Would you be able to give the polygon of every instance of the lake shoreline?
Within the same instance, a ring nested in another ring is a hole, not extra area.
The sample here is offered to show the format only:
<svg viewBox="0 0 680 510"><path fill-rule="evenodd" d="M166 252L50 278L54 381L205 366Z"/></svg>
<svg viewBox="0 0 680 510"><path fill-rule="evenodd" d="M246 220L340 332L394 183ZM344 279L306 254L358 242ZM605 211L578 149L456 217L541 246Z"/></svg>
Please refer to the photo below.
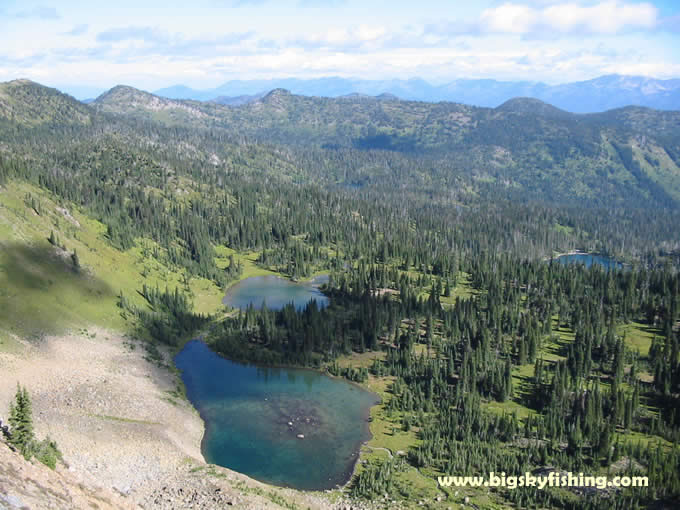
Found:
<svg viewBox="0 0 680 510"><path fill-rule="evenodd" d="M320 277L330 278L328 273L321 273L312 276L306 280L296 280L278 275L261 275L248 277L237 281L230 285L225 291L221 301L222 305L232 310L244 310L251 306L260 310L265 303L267 308L273 310L279 310L292 302L299 310L315 299L318 306L323 307L328 306L330 299L321 288L326 282L314 282Z"/></svg>
<svg viewBox="0 0 680 510"><path fill-rule="evenodd" d="M551 256L547 256L542 259L545 261L556 260L561 257L575 255L583 255L602 256L606 256L599 253L587 252L577 249L573 250L566 252L558 252Z"/></svg>
<svg viewBox="0 0 680 510"><path fill-rule="evenodd" d="M208 508L233 506L250 510L296 507L329 510L338 508L323 492L302 491L260 482L242 473L208 463L200 448L206 425L194 406L178 389L178 373L174 368L172 347L160 346L162 361L151 360L144 348L146 341L115 330L91 326L48 336L38 341L15 337L18 347L12 351L0 351L0 371L10 384L0 387L0 418L4 419L18 382L29 390L33 406L35 433L40 438L49 437L57 442L67 464L59 464L54 472L37 463L28 463L21 457L18 464L25 476L17 486L18 495L27 487L34 473L42 481L40 470L56 478L52 480L73 499L85 489L88 495L110 496L110 502L122 502L114 508L158 508L158 500L170 504L167 508L188 508L192 503ZM0 439L0 465L8 459L4 444ZM96 501L100 508L111 508L99 496Z"/></svg>
<svg viewBox="0 0 680 510"><path fill-rule="evenodd" d="M286 489L290 489L306 493L329 491L343 491L349 487L356 473L357 468L364 455L364 447L374 439L375 435L372 429L372 422L371 418L373 409L382 403L383 399L380 395L363 384L329 373L325 368L304 366L289 364L263 364L240 360L232 359L214 350L202 337L191 340L200 343L214 355L236 365L258 369L291 370L306 372L320 376L324 376L331 380L348 385L362 392L371 398L373 402L362 409L360 423L366 426L367 437L356 444L351 450L352 459L340 478L340 481L331 486L319 488L303 488L297 487L293 484L279 483L264 479L259 479L255 474L248 474L238 470L238 467L224 467L269 485ZM185 395L187 401L197 413L203 425L203 432L200 449L203 459L209 463L205 448L205 443L208 432L207 418L199 405L195 404ZM176 368L181 374L183 370L177 366L176 360L173 356L173 361Z"/></svg>
<svg viewBox="0 0 680 510"><path fill-rule="evenodd" d="M574 256L582 256L597 257L607 259L623 266L630 265L630 263L621 261L613 256L605 253L599 252L588 252L576 249L566 252L559 252L552 256L547 256L542 259L543 261L548 262L552 260L558 261L557 260L563 257Z"/></svg>
<svg viewBox="0 0 680 510"><path fill-rule="evenodd" d="M294 279L283 274L265 269L262 269L267 272L263 274L248 275L244 275L227 283L223 290L225 294L234 286L250 278L255 278L264 276L276 278L293 283L305 284L310 282L320 276L330 275L329 271L318 271L313 273L309 276L302 279Z"/></svg>
<svg viewBox="0 0 680 510"><path fill-rule="evenodd" d="M323 375L331 379L348 384L371 395L374 399L374 403L367 408L362 417L362 422L367 423L368 437L359 443L354 450L355 456L345 474L345 481L325 490L338 490L342 491L349 487L355 475L360 462L365 456L365 446L369 444L375 436L371 418L373 409L384 401L381 396L364 384L349 380L341 376L334 375L329 372L326 366L313 367L288 363L263 364L247 360L230 357L213 349L207 335L200 335L197 337L189 338L176 350L175 356L184 348L189 341L195 340L201 342L212 352L224 360L245 366L263 369L292 369L306 371L311 373ZM307 287L323 292L320 288L327 282L314 282L320 277L330 277L329 272L315 272L304 280L297 280L278 274L273 274L250 276L233 281L225 290L225 295L222 302L226 299L228 293L240 284L248 280L266 278ZM194 406L200 416L206 430L206 419L198 408ZM205 432L201 440L201 453L205 459L204 441ZM277 485L281 487L294 488L287 485ZM315 490L295 489L307 492ZM185 395L186 400L190 403L189 397ZM235 311L239 307L232 307Z"/></svg>

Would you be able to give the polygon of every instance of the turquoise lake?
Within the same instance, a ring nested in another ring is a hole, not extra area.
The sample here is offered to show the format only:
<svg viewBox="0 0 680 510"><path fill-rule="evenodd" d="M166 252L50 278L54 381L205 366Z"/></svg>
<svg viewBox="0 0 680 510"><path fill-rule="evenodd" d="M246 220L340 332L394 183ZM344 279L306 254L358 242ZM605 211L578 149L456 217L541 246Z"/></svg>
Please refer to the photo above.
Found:
<svg viewBox="0 0 680 510"><path fill-rule="evenodd" d="M554 259L563 264L582 264L589 268L594 264L599 265L608 270L611 269L620 269L624 266L622 263L608 257L597 255L582 253L573 254L563 255Z"/></svg>
<svg viewBox="0 0 680 510"><path fill-rule="evenodd" d="M247 278L230 287L223 299L223 303L234 308L246 309L251 304L257 309L261 309L264 302L269 309L279 310L289 303L293 303L296 308L304 308L311 300L315 300L320 309L328 305L329 299L319 290L319 286L328 281L328 275L322 275L312 280L299 283L274 276L262 276Z"/></svg>
<svg viewBox="0 0 680 510"><path fill-rule="evenodd" d="M236 363L219 356L200 341L190 341L175 358L175 364L181 371L188 398L199 412L205 423L202 451L207 462L227 467L263 482L305 490L320 490L333 488L349 480L362 443L371 438L368 420L370 408L380 400L378 396L343 380L331 378L317 371L288 368L268 368Z"/></svg>

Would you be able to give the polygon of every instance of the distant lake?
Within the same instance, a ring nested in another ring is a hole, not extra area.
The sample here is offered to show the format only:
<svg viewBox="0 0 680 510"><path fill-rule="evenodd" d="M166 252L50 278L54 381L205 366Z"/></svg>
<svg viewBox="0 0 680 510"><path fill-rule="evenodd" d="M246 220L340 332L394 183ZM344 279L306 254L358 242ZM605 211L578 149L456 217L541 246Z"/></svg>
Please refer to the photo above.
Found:
<svg viewBox="0 0 680 510"><path fill-rule="evenodd" d="M247 278L230 287L223 299L223 303L235 308L246 309L251 303L256 309L261 309L264 301L267 308L279 310L291 302L298 308L304 308L312 299L316 300L318 307L322 308L328 305L329 299L319 290L319 286L328 282L328 275L321 275L309 281L298 283L275 276L262 276Z"/></svg>
<svg viewBox="0 0 680 510"><path fill-rule="evenodd" d="M599 265L608 270L611 269L620 269L624 266L622 263L611 258L603 256L583 253L578 253L576 254L569 254L560 256L555 259L560 263L565 265L570 264L582 264L589 268L594 264Z"/></svg>
<svg viewBox="0 0 680 510"><path fill-rule="evenodd" d="M288 368L266 368L232 362L215 354L201 341L190 341L175 358L176 366L181 370L188 397L203 418L206 429L201 448L206 461L229 468L264 482L304 490L324 490L346 483L350 477L362 443L371 438L368 420L370 408L380 400L376 395L346 381L329 377L317 371Z"/></svg>

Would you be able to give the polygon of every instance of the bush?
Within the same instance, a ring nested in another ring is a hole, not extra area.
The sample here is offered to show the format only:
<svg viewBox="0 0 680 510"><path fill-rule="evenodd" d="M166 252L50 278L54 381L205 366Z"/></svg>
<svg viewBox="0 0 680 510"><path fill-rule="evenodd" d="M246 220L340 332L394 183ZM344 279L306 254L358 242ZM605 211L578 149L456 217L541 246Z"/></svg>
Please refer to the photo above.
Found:
<svg viewBox="0 0 680 510"><path fill-rule="evenodd" d="M58 448L55 441L51 440L49 436L41 442L34 442L33 449L35 458L45 465L53 469L55 469L57 461L62 461L63 457L62 454Z"/></svg>

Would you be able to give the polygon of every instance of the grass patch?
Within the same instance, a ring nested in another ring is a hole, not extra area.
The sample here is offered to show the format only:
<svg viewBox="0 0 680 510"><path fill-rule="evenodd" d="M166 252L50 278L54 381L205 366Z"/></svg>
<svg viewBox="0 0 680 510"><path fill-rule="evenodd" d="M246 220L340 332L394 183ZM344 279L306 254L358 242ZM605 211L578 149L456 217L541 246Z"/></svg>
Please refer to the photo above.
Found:
<svg viewBox="0 0 680 510"><path fill-rule="evenodd" d="M385 353L381 351L366 351L362 353L352 352L351 354L340 357L336 360L338 365L342 368L352 367L357 368L370 368L376 359L381 360L385 359Z"/></svg>
<svg viewBox="0 0 680 510"><path fill-rule="evenodd" d="M659 446L670 449L673 448L673 444L661 437L644 434L634 431L629 431L625 432L617 431L614 436L613 441L617 439L622 443L640 444L644 449L655 449Z"/></svg>
<svg viewBox="0 0 680 510"><path fill-rule="evenodd" d="M8 353L10 354L18 352L21 348L21 343L17 341L14 337L5 331L0 330L0 353Z"/></svg>
<svg viewBox="0 0 680 510"><path fill-rule="evenodd" d="M451 287L451 296L441 296L439 301L443 304L448 305L454 305L457 298L467 299L479 293L479 292L471 286L471 275L462 271L458 277L457 285L455 287Z"/></svg>
<svg viewBox="0 0 680 510"><path fill-rule="evenodd" d="M195 311L208 314L222 310L221 300L223 293L214 283L202 278L191 278L186 286L184 269L168 266L164 257L154 258L153 251L164 253L164 249L149 239L138 239L135 247L123 252L112 246L106 237L106 227L70 205L66 206L54 199L50 193L25 182L10 181L0 193L0 321L3 339L11 333L27 338L36 338L46 335L59 334L72 327L93 324L126 333L142 334L135 329L134 321L126 320L117 306L118 294L122 291L130 303L145 309L147 305L138 292L144 284L162 289L178 287L192 298ZM25 199L29 194L40 203L40 215L27 205ZM51 245L47 240L53 231L66 250ZM75 249L83 269L75 272L71 258ZM0 345L0 351L15 348L15 343L5 340Z"/></svg>
<svg viewBox="0 0 680 510"><path fill-rule="evenodd" d="M122 417L107 415L93 414L89 414L90 417L92 417L106 420L119 422L126 423L140 424L149 425L160 425L160 423L152 421L134 419Z"/></svg>
<svg viewBox="0 0 680 510"><path fill-rule="evenodd" d="M82 270L76 270L70 260L70 255L67 260L61 252L45 241L32 244L6 243L0 257L0 322L11 330L26 338L35 338L43 335L60 333L70 324L86 322L94 318L100 318L111 313L111 308L115 309L116 295L112 288L106 283Z"/></svg>
<svg viewBox="0 0 680 510"><path fill-rule="evenodd" d="M217 255L216 260L216 265L220 268L224 268L228 266L230 257L233 257L234 263L240 263L242 267L242 272L239 278L229 285L232 285L243 279L256 276L265 276L269 275L278 276L283 276L281 274L262 267L257 264L258 252L238 253L233 249L222 246L218 246L214 249Z"/></svg>
<svg viewBox="0 0 680 510"><path fill-rule="evenodd" d="M514 400L508 400L505 402L501 402L493 401L482 403L482 408L488 411L499 415L516 413L519 419L524 419L530 415L535 415L537 414L535 410L529 408Z"/></svg>
<svg viewBox="0 0 680 510"><path fill-rule="evenodd" d="M264 498L281 507L291 510L298 510L299 507L295 504L287 500L283 497L275 492L270 490L266 490L260 487L251 487L242 481L238 481L235 485L241 491L248 494L253 494Z"/></svg>
<svg viewBox="0 0 680 510"><path fill-rule="evenodd" d="M632 350L637 352L643 358L647 358L652 341L655 336L661 334L660 331L649 326L638 322L631 322L631 323L620 326L618 332L624 339L626 345Z"/></svg>

